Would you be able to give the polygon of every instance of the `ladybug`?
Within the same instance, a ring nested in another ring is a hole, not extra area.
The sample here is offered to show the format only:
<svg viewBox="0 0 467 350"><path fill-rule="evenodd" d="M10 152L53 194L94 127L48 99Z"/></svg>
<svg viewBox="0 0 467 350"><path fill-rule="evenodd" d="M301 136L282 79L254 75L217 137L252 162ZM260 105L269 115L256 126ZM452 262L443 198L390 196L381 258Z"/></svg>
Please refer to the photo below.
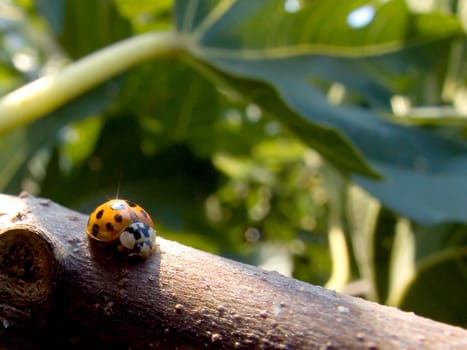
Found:
<svg viewBox="0 0 467 350"><path fill-rule="evenodd" d="M99 206L90 214L86 230L89 237L105 244L110 244L117 243L118 247L118 251L132 257L134 256L144 258L149 257L152 253L156 235L153 222L148 213L139 205L131 201L123 199L112 199Z"/></svg>

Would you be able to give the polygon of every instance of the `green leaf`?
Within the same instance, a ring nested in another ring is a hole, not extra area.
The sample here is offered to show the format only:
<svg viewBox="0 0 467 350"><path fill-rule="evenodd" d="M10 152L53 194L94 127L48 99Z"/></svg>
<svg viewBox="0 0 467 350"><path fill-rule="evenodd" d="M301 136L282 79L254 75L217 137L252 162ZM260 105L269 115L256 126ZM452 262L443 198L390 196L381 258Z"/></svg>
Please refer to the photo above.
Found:
<svg viewBox="0 0 467 350"><path fill-rule="evenodd" d="M171 60L161 60L155 63L144 64L128 72L123 91L117 101L121 109L121 113L135 114L135 120L142 128L143 151L148 154L152 154L174 143L186 142L191 146L194 152L201 156L209 154L216 148L219 138L215 136L215 124L218 119L221 107L225 101L218 93L213 85L190 67Z"/></svg>
<svg viewBox="0 0 467 350"><path fill-rule="evenodd" d="M111 101L113 97L110 90L117 84L113 81L100 86L81 96L70 103L27 126L17 129L3 137L0 141L0 162L5 165L0 168L0 190L7 193L17 194L23 187L22 183L26 177L30 174L30 160L40 151L51 148L57 142L59 131L69 123L93 115L102 111ZM42 165L46 168L46 163Z"/></svg>
<svg viewBox="0 0 467 350"><path fill-rule="evenodd" d="M52 30L55 34L59 34L63 31L64 13L64 5L65 0L34 0L37 8L37 12L42 14L42 15L48 22Z"/></svg>
<svg viewBox="0 0 467 350"><path fill-rule="evenodd" d="M6 191L9 187L13 187L15 190L9 192L18 193L19 188L18 179L18 171L24 167L27 158L32 151L28 148L26 133L24 129L20 128L2 137L0 144L0 162L2 166L0 170L0 187L1 191ZM8 185L12 182L16 182L14 186Z"/></svg>
<svg viewBox="0 0 467 350"><path fill-rule="evenodd" d="M37 3L38 10L48 21L51 27L60 40L60 42L70 56L74 58L78 58L127 37L131 34L131 27L129 21L124 18L119 14L113 1L103 0L58 0L48 1L38 0Z"/></svg>
<svg viewBox="0 0 467 350"><path fill-rule="evenodd" d="M389 287L388 286L390 263L391 254L394 236L395 227L397 223L397 219L393 213L383 208L382 207L378 214L377 223L373 235L372 248L372 259L371 264L374 269L374 285L376 289L377 297L377 301L382 303L386 300Z"/></svg>
<svg viewBox="0 0 467 350"><path fill-rule="evenodd" d="M172 24L172 0L146 1L113 0L115 3L120 13L131 21L134 29L138 32L153 30L160 30L169 28Z"/></svg>
<svg viewBox="0 0 467 350"><path fill-rule="evenodd" d="M405 225L399 225L395 238L392 255L390 288L387 302L391 304L424 316L465 327L467 325L465 296L467 292L467 271L466 226L457 224L446 224L433 226L407 225L407 221Z"/></svg>
<svg viewBox="0 0 467 350"><path fill-rule="evenodd" d="M460 139L447 138L431 130L411 128L391 123L382 117L389 112L389 104L394 92L410 94L417 87L426 71L443 71L447 58L439 52L446 52L453 41L463 34L461 26L455 18L440 14L411 14L402 0L377 4L364 1L318 1L304 4L298 11L288 12L281 1L252 0L248 1L220 1L176 2L175 13L177 29L186 36L189 52L208 71L226 82L271 113L340 169L353 174L355 181L380 199L389 208L421 222L432 223L449 220L467 220L467 205L465 171L467 167L467 143ZM337 105L330 102L326 96L327 88L339 83L358 101L359 105ZM366 24L349 25L349 16L368 5L373 13ZM370 179L380 173L385 180Z"/></svg>
<svg viewBox="0 0 467 350"><path fill-rule="evenodd" d="M467 327L467 301L465 297L467 294L467 249L458 248L449 250L442 251L419 264L414 280L408 285L400 303L398 306L405 310L415 311L416 313L430 318L464 327Z"/></svg>

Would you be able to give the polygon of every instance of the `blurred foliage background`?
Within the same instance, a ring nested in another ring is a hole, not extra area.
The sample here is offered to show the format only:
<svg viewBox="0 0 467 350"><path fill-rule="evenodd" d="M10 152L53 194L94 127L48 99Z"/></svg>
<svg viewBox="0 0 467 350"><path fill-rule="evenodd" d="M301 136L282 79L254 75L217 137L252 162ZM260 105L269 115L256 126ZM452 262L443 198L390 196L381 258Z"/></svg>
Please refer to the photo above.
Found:
<svg viewBox="0 0 467 350"><path fill-rule="evenodd" d="M465 140L467 111L466 56L467 1L338 0L198 1L58 0L4 0L0 2L0 90L1 96L40 76L58 72L62 67L121 39L152 31L176 30L197 48L187 46L180 59L163 58L141 63L43 117L0 136L0 191L13 194L25 190L88 214L96 205L116 196L136 201L151 213L161 236L207 251L285 274L299 279L409 310L441 321L467 326L467 144Z"/></svg>

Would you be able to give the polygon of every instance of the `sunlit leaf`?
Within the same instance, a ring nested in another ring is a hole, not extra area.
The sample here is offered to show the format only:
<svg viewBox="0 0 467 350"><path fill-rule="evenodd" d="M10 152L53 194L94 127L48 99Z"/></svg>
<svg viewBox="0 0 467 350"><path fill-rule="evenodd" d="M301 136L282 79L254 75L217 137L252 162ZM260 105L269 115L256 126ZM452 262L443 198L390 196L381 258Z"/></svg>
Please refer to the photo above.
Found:
<svg viewBox="0 0 467 350"><path fill-rule="evenodd" d="M382 200L385 205L416 220L429 223L450 220L467 220L467 213L464 209L467 205L465 171L467 167L467 142L440 136L427 130L406 127L383 120L383 115L390 112L389 101L394 91L407 92L415 88L425 71L439 69L446 64L446 57L437 53L448 49L453 40L462 35L462 28L456 19L442 14L411 14L403 1L393 1L374 5L361 1L338 2L334 1L302 2L303 6L296 11L288 11L282 1L219 1L177 2L175 11L177 28L186 34L190 44L190 53L205 67L274 115L304 140L342 170L354 174L354 180ZM337 82L361 99L361 106L334 105L327 100L323 87ZM363 6L372 6L373 15L368 22L360 25L349 23L349 17ZM385 179L377 181L366 176L380 173ZM323 27L323 17L327 22Z"/></svg>
<svg viewBox="0 0 467 350"><path fill-rule="evenodd" d="M74 58L79 58L116 41L125 38L131 34L130 23L119 14L113 1L101 0L61 0L47 1L41 0L37 2L38 9L45 17L69 55Z"/></svg>

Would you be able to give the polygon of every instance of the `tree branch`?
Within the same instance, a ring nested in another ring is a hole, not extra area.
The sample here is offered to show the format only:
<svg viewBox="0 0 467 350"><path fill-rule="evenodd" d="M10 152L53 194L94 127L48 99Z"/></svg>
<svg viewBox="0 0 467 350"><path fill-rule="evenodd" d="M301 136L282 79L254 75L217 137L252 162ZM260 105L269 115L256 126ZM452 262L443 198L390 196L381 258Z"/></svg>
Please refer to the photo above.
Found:
<svg viewBox="0 0 467 350"><path fill-rule="evenodd" d="M240 348L294 349L333 348L414 349L467 348L467 331L404 312L331 291L203 252L158 237L159 252L145 261L134 262L121 260L109 250L92 243L85 234L86 216L63 207L48 200L23 194L18 197L0 195L0 316L7 334L17 334L20 327L42 327L42 333L56 332L57 318L65 325L77 327L108 344L129 346L133 349L144 348L173 348L180 345L186 348Z"/></svg>

